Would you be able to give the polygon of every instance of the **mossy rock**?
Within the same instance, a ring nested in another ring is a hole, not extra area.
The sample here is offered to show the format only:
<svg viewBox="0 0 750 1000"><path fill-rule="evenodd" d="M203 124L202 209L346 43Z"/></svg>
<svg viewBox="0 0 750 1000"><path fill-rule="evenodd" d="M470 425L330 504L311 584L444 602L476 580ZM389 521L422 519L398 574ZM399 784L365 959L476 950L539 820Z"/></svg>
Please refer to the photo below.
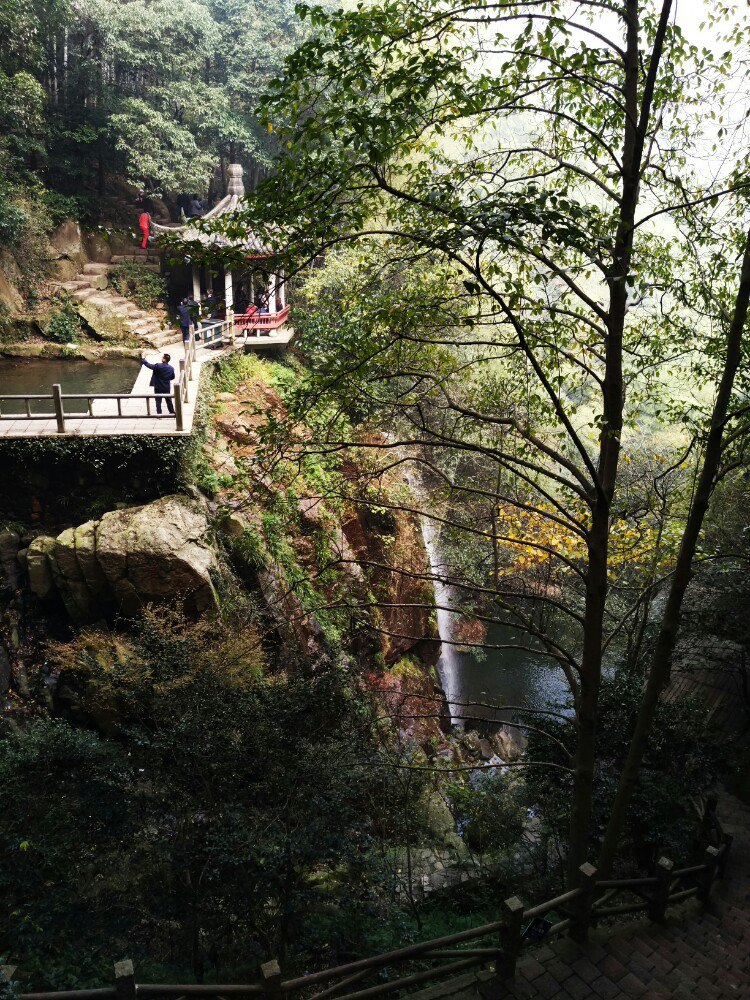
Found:
<svg viewBox="0 0 750 1000"><path fill-rule="evenodd" d="M125 326L123 317L104 312L84 299L73 301L73 307L77 313L91 329L98 338L104 340L119 340L131 335Z"/></svg>

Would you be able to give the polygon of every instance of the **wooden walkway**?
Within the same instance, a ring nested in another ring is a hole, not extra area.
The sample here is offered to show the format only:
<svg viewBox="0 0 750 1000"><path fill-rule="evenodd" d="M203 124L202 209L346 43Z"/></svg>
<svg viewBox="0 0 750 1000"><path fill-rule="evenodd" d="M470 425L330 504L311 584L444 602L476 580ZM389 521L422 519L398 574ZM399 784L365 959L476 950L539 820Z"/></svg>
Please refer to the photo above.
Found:
<svg viewBox="0 0 750 1000"><path fill-rule="evenodd" d="M736 798L721 794L718 805L727 830L733 834L734 842L725 879L716 882L708 908L692 899L671 913L661 926L643 919L610 924L591 933L589 942L580 946L568 938L540 946L519 963L515 980L504 984L495 983L489 973L469 974L411 996L410 1000L556 1000L725 1000L750 1000L750 809Z"/></svg>
<svg viewBox="0 0 750 1000"><path fill-rule="evenodd" d="M203 365L239 350L259 350L286 346L293 338L293 329L288 327L275 330L267 336L245 336L238 334L233 342L206 348L198 342L192 368L192 377L188 382L187 397L183 403L183 429L178 431L176 417L168 413L164 404L162 416L155 415L154 399L145 400L144 396L153 396L153 389L149 386L152 371L143 365L129 394L134 398L93 398L90 416L65 415L65 432L60 431L54 414L42 419L38 417L29 419L22 415L16 417L6 416L0 419L0 439L78 436L96 437L121 435L184 436L191 434L200 382L200 375ZM179 380L180 360L185 358L185 351L181 340L144 353L145 359L151 362L159 361L164 353L169 353ZM50 387L38 388L39 393L49 393ZM147 416L147 407L152 415Z"/></svg>

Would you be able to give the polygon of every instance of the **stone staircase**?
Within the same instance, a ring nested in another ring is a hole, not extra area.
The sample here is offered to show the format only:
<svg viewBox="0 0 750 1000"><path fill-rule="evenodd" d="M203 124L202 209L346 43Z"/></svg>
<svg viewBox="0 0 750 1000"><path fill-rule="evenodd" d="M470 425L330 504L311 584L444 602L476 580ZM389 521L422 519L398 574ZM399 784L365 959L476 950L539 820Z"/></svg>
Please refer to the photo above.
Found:
<svg viewBox="0 0 750 1000"><path fill-rule="evenodd" d="M663 925L640 919L612 922L593 931L588 942L581 946L567 937L536 948L518 964L515 981L497 984L489 973L469 974L411 995L410 1000L537 1000L630 1000L637 997L646 1000L750 1000L750 808L732 796L722 794L719 804L723 827L735 837L725 878L715 884L708 908L692 900L671 911Z"/></svg>
<svg viewBox="0 0 750 1000"><path fill-rule="evenodd" d="M83 266L82 271L69 281L57 283L56 287L70 295L83 319L98 333L102 327L113 326L140 338L146 346L158 349L175 342L179 337L164 313L140 308L130 299L119 294L108 286L108 274L111 266L125 262L136 262L154 271L161 270L160 257L137 247L131 254L114 255L109 263L88 263Z"/></svg>

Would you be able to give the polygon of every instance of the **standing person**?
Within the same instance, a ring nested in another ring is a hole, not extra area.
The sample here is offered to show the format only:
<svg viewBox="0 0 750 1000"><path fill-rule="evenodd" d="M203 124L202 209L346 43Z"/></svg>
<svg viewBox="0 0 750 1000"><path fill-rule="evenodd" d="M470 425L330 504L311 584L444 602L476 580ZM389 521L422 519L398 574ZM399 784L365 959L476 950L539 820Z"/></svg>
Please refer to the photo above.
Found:
<svg viewBox="0 0 750 1000"><path fill-rule="evenodd" d="M201 313L201 307L199 302L195 299L194 295L188 296L187 303L194 331L194 336L196 340L200 340L199 329L199 321Z"/></svg>
<svg viewBox="0 0 750 1000"><path fill-rule="evenodd" d="M170 384L175 378L175 369L170 365L171 355L164 353L161 362L150 363L144 357L141 364L152 370L153 373L149 384L154 388L157 415L161 417L162 409L162 395L166 394L166 402L168 413L174 414L174 409Z"/></svg>
<svg viewBox="0 0 750 1000"><path fill-rule="evenodd" d="M187 356L189 348L191 318L191 310L188 298L185 297L177 307L176 311L179 324L181 328L183 345Z"/></svg>
<svg viewBox="0 0 750 1000"><path fill-rule="evenodd" d="M149 212L144 207L144 210L139 217L139 226L142 232L143 236L141 248L146 249L150 238L151 216Z"/></svg>

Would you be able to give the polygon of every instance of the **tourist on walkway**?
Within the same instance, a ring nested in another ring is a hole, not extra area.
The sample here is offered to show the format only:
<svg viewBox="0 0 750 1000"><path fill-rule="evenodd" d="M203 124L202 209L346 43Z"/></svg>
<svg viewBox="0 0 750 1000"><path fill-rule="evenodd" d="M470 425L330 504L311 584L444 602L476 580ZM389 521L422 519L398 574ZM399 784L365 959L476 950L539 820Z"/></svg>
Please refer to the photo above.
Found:
<svg viewBox="0 0 750 1000"><path fill-rule="evenodd" d="M141 246L142 249L146 249L150 238L151 216L149 212L144 210L139 217L139 226L143 235Z"/></svg>
<svg viewBox="0 0 750 1000"><path fill-rule="evenodd" d="M201 307L199 303L192 294L187 300L187 304L190 312L190 316L194 330L194 335L196 340L200 340L199 329L199 321L201 313Z"/></svg>
<svg viewBox="0 0 750 1000"><path fill-rule="evenodd" d="M163 354L161 362L151 363L142 357L142 364L153 371L150 384L154 389L157 415L161 416L163 397L164 395L168 412L174 415L174 408L171 393L171 383L175 378L175 369L170 365L171 355Z"/></svg>
<svg viewBox="0 0 750 1000"><path fill-rule="evenodd" d="M218 301L213 289L209 289L203 299L203 310L207 317L211 319L215 319L218 312Z"/></svg>
<svg viewBox="0 0 750 1000"><path fill-rule="evenodd" d="M185 356L189 353L190 327L192 319L191 313L191 309L188 298L183 298L178 306L176 310L178 321L181 328L183 345L185 350Z"/></svg>

